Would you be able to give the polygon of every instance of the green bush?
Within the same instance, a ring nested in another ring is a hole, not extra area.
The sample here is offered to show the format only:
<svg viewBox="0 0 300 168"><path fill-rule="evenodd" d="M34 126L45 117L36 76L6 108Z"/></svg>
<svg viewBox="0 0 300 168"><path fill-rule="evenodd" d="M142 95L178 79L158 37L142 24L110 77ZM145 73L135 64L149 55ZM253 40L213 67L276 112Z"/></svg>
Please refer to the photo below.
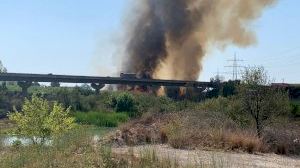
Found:
<svg viewBox="0 0 300 168"><path fill-rule="evenodd" d="M198 105L198 109L206 111L216 112L225 114L236 123L240 125L242 127L247 127L250 123L251 122L248 115L244 113L242 113L242 108L240 100L235 96L230 97L224 98L226 97L220 97L207 100L204 102Z"/></svg>
<svg viewBox="0 0 300 168"><path fill-rule="evenodd" d="M40 95L46 99L52 101L57 101L63 104L66 108L70 106L72 111L93 111L97 109L99 103L103 102L102 101L101 97L99 95L95 95L93 89L92 91L88 85L84 85L80 87L53 87L37 86L33 86L28 89L29 94L35 94Z"/></svg>
<svg viewBox="0 0 300 168"><path fill-rule="evenodd" d="M291 114L292 112L293 116L298 117L300 117L300 105L299 105L295 103L291 103Z"/></svg>
<svg viewBox="0 0 300 168"><path fill-rule="evenodd" d="M181 103L178 103L169 98L164 96L162 97L158 97L153 95L145 94L137 94L139 95L135 95L135 99L137 103L138 101L137 106L138 114L142 114L147 112L156 113L172 112L173 111L180 110L180 107Z"/></svg>
<svg viewBox="0 0 300 168"><path fill-rule="evenodd" d="M62 105L55 102L52 104L48 101L44 99L40 98L36 96L33 96L32 99L25 99L25 101L20 112L15 110L15 112L9 114L9 119L16 123L17 128L15 132L16 133L23 136L28 136L32 141L35 144L39 143L36 137L41 138L41 145L45 142L46 138L51 138L62 134L74 128L75 127L74 118L69 117L70 108L64 109Z"/></svg>
<svg viewBox="0 0 300 168"><path fill-rule="evenodd" d="M128 121L129 118L127 114L125 113L106 112L89 112L85 113L81 112L76 112L74 115L76 122L83 124L99 126L100 127L116 127L121 123Z"/></svg>
<svg viewBox="0 0 300 168"><path fill-rule="evenodd" d="M111 99L110 103L111 107L115 109L116 112L127 112L130 117L134 117L138 116L137 111L137 103L134 96L132 94L125 92L118 94L117 96L115 95L112 96Z"/></svg>
<svg viewBox="0 0 300 168"><path fill-rule="evenodd" d="M135 107L135 101L133 95L132 95L128 93L124 93L120 95L119 95L116 100L116 111L119 112L129 111L133 111Z"/></svg>

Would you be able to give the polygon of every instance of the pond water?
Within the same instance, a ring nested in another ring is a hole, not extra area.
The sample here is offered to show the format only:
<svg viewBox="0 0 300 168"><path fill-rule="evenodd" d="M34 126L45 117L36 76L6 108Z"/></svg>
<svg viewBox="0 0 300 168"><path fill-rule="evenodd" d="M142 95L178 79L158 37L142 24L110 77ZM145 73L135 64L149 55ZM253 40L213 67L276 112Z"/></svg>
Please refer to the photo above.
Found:
<svg viewBox="0 0 300 168"><path fill-rule="evenodd" d="M14 136L6 135L2 135L4 136L0 136L0 144L2 144L4 146L11 146L17 141L21 142L21 144L27 146L25 145L30 145L32 144L32 140L30 138ZM104 134L112 130L111 128L104 128L94 127L90 127L85 130L89 133L88 134L92 136L92 141L95 142L99 141L100 139L103 135ZM44 144L47 146L49 146L53 143L52 140L48 140L50 139L46 140ZM38 142L42 141L41 140L41 138L36 138L35 140Z"/></svg>
<svg viewBox="0 0 300 168"><path fill-rule="evenodd" d="M3 137L0 139L3 146L11 146L17 141L21 142L21 144L27 146L25 145L30 145L32 144L32 140L28 138L13 136L6 136L4 137ZM52 144L52 141L50 140L46 140L44 144L47 146L48 146ZM37 143L38 142L41 142L41 138L36 138Z"/></svg>

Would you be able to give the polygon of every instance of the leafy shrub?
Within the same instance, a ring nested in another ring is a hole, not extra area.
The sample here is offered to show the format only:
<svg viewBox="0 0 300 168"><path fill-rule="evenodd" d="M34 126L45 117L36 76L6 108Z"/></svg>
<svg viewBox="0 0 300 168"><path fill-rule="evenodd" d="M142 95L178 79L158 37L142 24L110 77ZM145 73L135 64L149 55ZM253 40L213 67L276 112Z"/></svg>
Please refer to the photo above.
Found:
<svg viewBox="0 0 300 168"><path fill-rule="evenodd" d="M238 81L233 81L229 80L229 81L223 83L222 92L222 96L227 97L229 97L235 95L237 92L237 87L239 83Z"/></svg>
<svg viewBox="0 0 300 168"><path fill-rule="evenodd" d="M198 105L198 110L199 110L222 113L226 115L236 123L240 125L240 126L244 128L249 126L251 121L248 115L244 113L242 113L242 106L240 100L235 96L231 96L233 97L224 98L226 97L220 97L207 100L204 102Z"/></svg>
<svg viewBox="0 0 300 168"><path fill-rule="evenodd" d="M139 114L143 114L148 112L155 113L162 113L176 111L178 110L177 103L171 99L165 96L159 97L153 95L145 94L139 94L134 96L137 103L137 107L138 111Z"/></svg>
<svg viewBox="0 0 300 168"><path fill-rule="evenodd" d="M295 103L291 103L291 114L292 112L293 116L298 117L300 117L300 105L299 105Z"/></svg>
<svg viewBox="0 0 300 168"><path fill-rule="evenodd" d="M137 111L137 103L134 96L132 94L125 92L123 92L116 96L112 96L110 103L111 107L113 107L114 108L116 112L127 112L130 117L134 117L138 116Z"/></svg>
<svg viewBox="0 0 300 168"><path fill-rule="evenodd" d="M116 111L119 112L125 112L125 111L129 112L134 110L135 106L135 101L133 95L132 95L128 93L124 93L120 95L119 95L116 100Z"/></svg>
<svg viewBox="0 0 300 168"><path fill-rule="evenodd" d="M119 124L120 123L126 122L128 119L128 115L125 113L106 112L90 112L86 113L80 112L78 112L74 114L74 115L76 119L76 122L83 124L94 125L101 127L117 127Z"/></svg>
<svg viewBox="0 0 300 168"><path fill-rule="evenodd" d="M286 90L280 88L276 88L270 87L271 80L266 71L263 67L249 67L244 70L242 77L242 83L239 87L239 91L238 96L242 104L243 112L248 113L249 115L255 123L256 131L258 136L261 137L262 132L267 125L269 124L272 119L279 116L283 116L290 112L290 102L288 94Z"/></svg>
<svg viewBox="0 0 300 168"><path fill-rule="evenodd" d="M37 86L33 86L28 89L29 94L36 94L50 101L56 101L63 104L65 108L67 108L71 106L71 110L74 111L89 111L96 110L99 106L103 107L103 105L99 105L102 101L102 95L95 95L93 90L87 85L84 85L80 87L53 87Z"/></svg>
<svg viewBox="0 0 300 168"><path fill-rule="evenodd" d="M64 109L60 103L59 105L56 101L52 106L47 100L45 100L36 96L33 96L31 100L25 99L25 102L22 108L21 112L16 111L9 114L9 119L17 124L17 128L16 133L25 136L29 136L33 143L35 144L39 143L36 137L41 138L40 144L43 144L45 142L46 138L50 138L61 134L75 127L74 118L69 117L70 108Z"/></svg>
<svg viewBox="0 0 300 168"><path fill-rule="evenodd" d="M160 114L162 112L170 112L175 111L177 110L177 106L176 106L177 104L171 99L167 97L163 96L164 97L159 97L158 100L158 105Z"/></svg>

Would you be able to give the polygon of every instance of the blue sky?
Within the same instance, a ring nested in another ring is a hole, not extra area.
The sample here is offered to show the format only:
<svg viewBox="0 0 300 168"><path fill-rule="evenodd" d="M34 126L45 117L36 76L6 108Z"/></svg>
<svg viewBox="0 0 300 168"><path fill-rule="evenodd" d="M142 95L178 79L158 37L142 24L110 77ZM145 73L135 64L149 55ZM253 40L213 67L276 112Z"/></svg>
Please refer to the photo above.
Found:
<svg viewBox="0 0 300 168"><path fill-rule="evenodd" d="M68 74L81 75L98 75L105 76L110 75L115 71L119 46L123 43L118 39L124 29L123 24L123 20L130 4L130 0L13 0L0 0L0 59L10 72L43 73ZM247 65L263 65L268 70L269 74L279 82L284 79L285 82L300 83L300 12L298 9L300 5L300 1L296 0L279 0L277 5L265 11L263 17L256 21L252 26L257 33L258 43L252 47L246 48L238 48L231 46L224 51L214 50L209 52L204 62L204 69L199 79L202 80L209 80L212 76L216 75L217 71L224 72L230 72L231 70L223 66L231 64L225 60L231 59L236 52L239 59L245 60L240 64ZM232 76L229 74L224 74L227 79Z"/></svg>

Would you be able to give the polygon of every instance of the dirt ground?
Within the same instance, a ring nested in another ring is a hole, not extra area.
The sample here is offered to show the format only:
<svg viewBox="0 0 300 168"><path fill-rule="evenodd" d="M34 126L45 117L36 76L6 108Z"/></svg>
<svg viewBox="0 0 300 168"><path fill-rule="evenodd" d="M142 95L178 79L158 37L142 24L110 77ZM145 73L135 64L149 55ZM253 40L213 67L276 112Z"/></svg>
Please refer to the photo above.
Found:
<svg viewBox="0 0 300 168"><path fill-rule="evenodd" d="M171 148L165 145L150 145L146 146L127 147L113 148L112 150L113 154L120 155L125 155L129 152L138 158L144 151L155 151L158 157L168 159L175 160L182 166L190 166L192 165L196 167L220 167L249 168L253 167L268 168L284 168L282 167L291 168L300 168L300 157L292 157L282 156L274 154L254 154L238 153L228 152L214 151L192 150L180 150Z"/></svg>

